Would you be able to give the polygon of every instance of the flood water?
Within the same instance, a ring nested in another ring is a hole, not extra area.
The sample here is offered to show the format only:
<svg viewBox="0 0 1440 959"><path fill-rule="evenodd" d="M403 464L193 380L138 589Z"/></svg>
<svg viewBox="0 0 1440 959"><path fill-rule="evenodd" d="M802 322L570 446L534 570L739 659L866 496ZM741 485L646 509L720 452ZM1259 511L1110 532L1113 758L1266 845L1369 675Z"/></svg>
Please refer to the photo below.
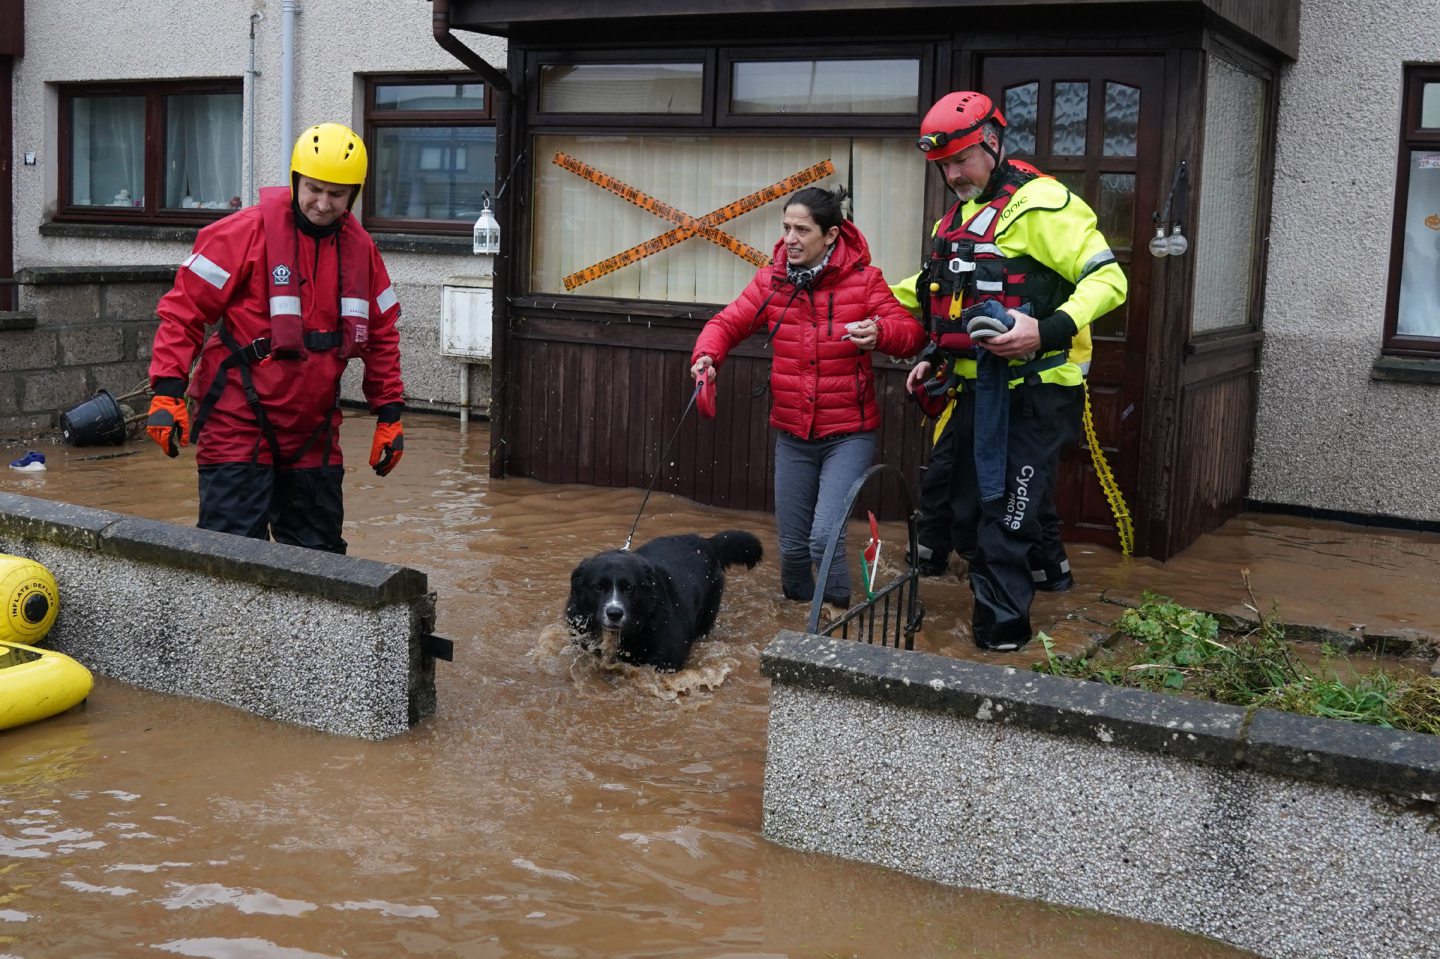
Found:
<svg viewBox="0 0 1440 959"><path fill-rule="evenodd" d="M769 685L758 669L760 650L782 628L803 628L808 608L780 600L773 523L768 514L721 511L654 493L639 524L636 543L665 533L745 528L761 536L768 558L753 571L732 572L716 633L696 648L689 668L663 681L644 670L609 670L568 644L560 621L572 566L591 552L621 546L640 507L642 492L489 480L485 424L411 415L403 464L384 481L363 467L372 420L348 418L347 536L351 554L419 568L439 595L437 632L455 642L455 662L437 664L438 713L408 733L376 744L273 723L227 707L153 694L100 677L86 706L31 726L0 732L0 959L177 955L218 959L338 959L342 957L794 957L1028 957L1236 957L1249 953L1151 925L934 884L862 864L793 852L759 835ZM0 489L190 525L196 513L193 454L166 461L148 441L115 448L44 447L47 474L0 473ZM966 595L959 583L926 584L932 646L961 643ZM162 595L132 614L163 626L168 605L205 603L205 596ZM1104 809L1095 810L1096 842L1106 842Z"/></svg>

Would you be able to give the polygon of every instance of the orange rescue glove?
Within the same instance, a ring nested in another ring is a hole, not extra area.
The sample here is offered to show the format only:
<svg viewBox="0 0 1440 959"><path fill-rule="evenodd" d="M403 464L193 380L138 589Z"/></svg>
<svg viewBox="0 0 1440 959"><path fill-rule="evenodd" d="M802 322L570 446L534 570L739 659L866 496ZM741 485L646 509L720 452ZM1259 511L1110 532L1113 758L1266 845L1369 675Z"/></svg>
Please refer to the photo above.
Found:
<svg viewBox="0 0 1440 959"><path fill-rule="evenodd" d="M378 419L374 434L369 462L378 476L387 476L403 458L404 444L403 427L400 421L401 404L387 404L377 411Z"/></svg>
<svg viewBox="0 0 1440 959"><path fill-rule="evenodd" d="M146 431L168 456L173 458L178 456L180 447L188 446L189 416L184 398L157 394L153 397L146 423Z"/></svg>

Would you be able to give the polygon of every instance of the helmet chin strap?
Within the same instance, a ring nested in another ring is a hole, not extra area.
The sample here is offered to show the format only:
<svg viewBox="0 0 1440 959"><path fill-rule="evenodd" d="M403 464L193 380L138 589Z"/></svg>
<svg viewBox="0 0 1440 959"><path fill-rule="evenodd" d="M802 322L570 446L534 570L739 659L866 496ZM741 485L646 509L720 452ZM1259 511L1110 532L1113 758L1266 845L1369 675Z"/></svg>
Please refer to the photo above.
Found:
<svg viewBox="0 0 1440 959"><path fill-rule="evenodd" d="M994 167L980 196L991 196L998 185L1004 173L1005 164L1003 160L1004 150L1003 140L1004 132L1002 127L996 133L996 147L992 148L986 139L982 138L979 144L985 152L991 156L994 161Z"/></svg>

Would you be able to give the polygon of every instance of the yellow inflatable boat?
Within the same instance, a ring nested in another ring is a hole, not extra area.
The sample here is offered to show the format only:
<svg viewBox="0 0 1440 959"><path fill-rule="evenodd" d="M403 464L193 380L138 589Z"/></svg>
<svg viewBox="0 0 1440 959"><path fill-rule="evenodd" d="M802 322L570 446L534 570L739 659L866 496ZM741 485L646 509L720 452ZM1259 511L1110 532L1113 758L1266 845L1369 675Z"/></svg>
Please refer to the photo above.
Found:
<svg viewBox="0 0 1440 959"><path fill-rule="evenodd" d="M93 688L93 677L86 667L65 654L28 645L43 640L55 622L59 607L58 587L52 574L38 562L18 556L0 554L0 730L31 723L68 710L84 700Z"/></svg>
<svg viewBox="0 0 1440 959"><path fill-rule="evenodd" d="M0 730L33 722L68 710L86 699L93 687L93 678L88 669L72 658L61 653L0 639Z"/></svg>

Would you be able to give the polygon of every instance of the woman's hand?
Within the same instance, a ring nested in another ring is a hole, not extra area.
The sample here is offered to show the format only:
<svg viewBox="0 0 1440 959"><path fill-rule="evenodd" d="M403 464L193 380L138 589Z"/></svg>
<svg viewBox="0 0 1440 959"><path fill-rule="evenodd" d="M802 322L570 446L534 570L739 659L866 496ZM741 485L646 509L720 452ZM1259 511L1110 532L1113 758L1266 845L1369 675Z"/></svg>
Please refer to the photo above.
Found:
<svg viewBox="0 0 1440 959"><path fill-rule="evenodd" d="M712 358L707 355L702 355L692 366L690 370L692 378L699 378L703 373L708 381L713 381L715 377L715 371Z"/></svg>
<svg viewBox="0 0 1440 959"><path fill-rule="evenodd" d="M871 317L863 320L846 324L846 332L842 338L850 340L860 351L870 351L876 348L878 340L878 326L876 317Z"/></svg>

